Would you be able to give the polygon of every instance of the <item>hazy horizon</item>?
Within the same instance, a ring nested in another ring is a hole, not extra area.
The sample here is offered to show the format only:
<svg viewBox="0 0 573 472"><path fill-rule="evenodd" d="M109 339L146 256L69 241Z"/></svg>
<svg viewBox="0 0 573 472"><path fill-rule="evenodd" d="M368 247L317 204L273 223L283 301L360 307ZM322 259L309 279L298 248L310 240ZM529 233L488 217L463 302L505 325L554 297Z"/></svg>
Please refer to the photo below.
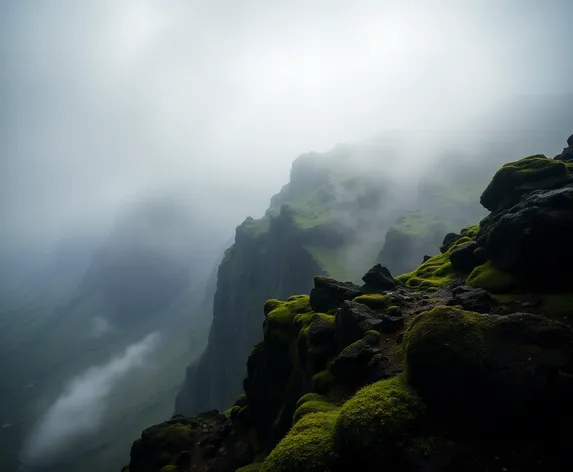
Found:
<svg viewBox="0 0 573 472"><path fill-rule="evenodd" d="M570 93L568 51L568 20L573 7L566 1L456 2L327 2L117 1L85 2L57 0L45 2L4 2L0 8L3 70L1 80L4 105L0 114L3 129L1 235L4 247L56 240L74 230L90 233L109 226L123 206L169 188L183 188L209 218L217 219L228 233L247 216L261 216L271 197L287 181L292 160L306 151L326 151L340 142L359 142L387 131L451 130L448 141L468 139L459 129L492 108L503 97ZM413 165L431 157L411 156ZM436 132L436 147L443 145Z"/></svg>

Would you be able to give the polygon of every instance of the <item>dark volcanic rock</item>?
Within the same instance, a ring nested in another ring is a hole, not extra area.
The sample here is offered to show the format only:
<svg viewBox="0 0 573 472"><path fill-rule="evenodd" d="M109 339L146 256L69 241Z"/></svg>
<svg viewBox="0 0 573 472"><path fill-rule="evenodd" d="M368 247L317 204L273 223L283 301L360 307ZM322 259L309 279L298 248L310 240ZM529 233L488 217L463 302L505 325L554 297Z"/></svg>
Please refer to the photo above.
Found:
<svg viewBox="0 0 573 472"><path fill-rule="evenodd" d="M315 287L311 290L310 297L310 303L313 311L325 313L333 309L340 307L344 301L351 300L360 295L365 294L362 288L350 282L340 282L330 278L316 276L314 279Z"/></svg>
<svg viewBox="0 0 573 472"><path fill-rule="evenodd" d="M534 192L524 198L516 205L506 210L493 214L482 220L477 237L479 245L484 247L486 255L500 269L514 274L526 288L534 288L538 290L570 290L573 282L573 251L569 248L573 232L573 184L556 190Z"/></svg>
<svg viewBox="0 0 573 472"><path fill-rule="evenodd" d="M454 233L448 233L444 238L442 244L440 248L441 253L445 253L451 246L453 244L462 237L461 235Z"/></svg>
<svg viewBox="0 0 573 472"><path fill-rule="evenodd" d="M179 415L164 423L149 428L143 431L141 438L133 443L129 468L130 472L156 472L165 466L173 464L180 468L187 470L195 470L225 472L237 469L252 462L254 458L254 450L248 438L241 438L233 425L232 421L223 415L209 413L195 418Z"/></svg>
<svg viewBox="0 0 573 472"><path fill-rule="evenodd" d="M559 428L559 422L568 422L573 409L570 399L573 394L573 334L568 326L537 315L517 313L506 316L483 315L447 307L439 307L417 317L404 339L408 379L433 412L469 434L485 433L492 435L544 435L548 429Z"/></svg>
<svg viewBox="0 0 573 472"><path fill-rule="evenodd" d="M336 330L336 340L339 347L341 349L362 338L365 332L369 330L380 330L384 323L383 315L379 314L362 304L350 301L344 301L342 307L337 311L335 324Z"/></svg>
<svg viewBox="0 0 573 472"><path fill-rule="evenodd" d="M490 293L485 290L477 288L473 288L466 286L458 286L452 290L453 298L449 301L448 305L460 305L463 309L483 313L490 313L494 304L494 300Z"/></svg>
<svg viewBox="0 0 573 472"><path fill-rule="evenodd" d="M543 155L534 155L503 166L496 174L481 196L480 201L483 206L493 212L508 208L517 203L521 197L537 190L550 190L564 186L573 181L564 162L557 160L550 159Z"/></svg>
<svg viewBox="0 0 573 472"><path fill-rule="evenodd" d="M332 341L334 338L335 330L335 326L331 323L325 320L319 315L315 314L312 319L310 324L308 328L308 342L311 344Z"/></svg>
<svg viewBox="0 0 573 472"><path fill-rule="evenodd" d="M450 255L450 261L454 270L464 273L469 273L477 266L486 262L485 255L481 252L475 250L480 246L474 241L472 241L453 250Z"/></svg>
<svg viewBox="0 0 573 472"><path fill-rule="evenodd" d="M568 147L563 149L563 152L555 157L556 161L557 160L568 162L572 162L573 160L573 135L569 137L567 141Z"/></svg>
<svg viewBox="0 0 573 472"><path fill-rule="evenodd" d="M359 340L346 347L334 360L330 366L330 370L335 377L346 386L353 387L359 386L386 377L386 371L384 367L388 359L381 355L379 348L377 346L380 337L373 335L368 335L364 338Z"/></svg>
<svg viewBox="0 0 573 472"><path fill-rule="evenodd" d="M363 290L367 292L380 292L393 289L397 285L397 281L393 277L388 269L380 264L376 264L361 278L364 281Z"/></svg>

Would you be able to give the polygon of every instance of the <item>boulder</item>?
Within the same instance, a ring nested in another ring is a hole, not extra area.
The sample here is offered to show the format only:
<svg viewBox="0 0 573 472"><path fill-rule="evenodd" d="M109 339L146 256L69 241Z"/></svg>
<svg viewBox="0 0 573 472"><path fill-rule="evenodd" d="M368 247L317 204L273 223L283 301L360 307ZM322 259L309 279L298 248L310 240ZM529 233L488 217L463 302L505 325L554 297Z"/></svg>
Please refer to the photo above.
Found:
<svg viewBox="0 0 573 472"><path fill-rule="evenodd" d="M547 431L559 431L562 422L569 422L573 409L570 399L573 394L573 334L568 326L537 315L518 313L506 316L487 315L441 306L417 316L404 338L406 370L409 382L422 397L430 410L459 431L469 435L475 434L525 436L545 435Z"/></svg>
<svg viewBox="0 0 573 472"><path fill-rule="evenodd" d="M386 377L386 372L384 367L388 362L388 358L382 356L376 342L372 338L380 339L373 335L368 335L364 338L359 340L346 347L332 362L330 366L330 370L334 377L347 387L357 387Z"/></svg>
<svg viewBox="0 0 573 472"><path fill-rule="evenodd" d="M465 286L458 286L452 290L453 297L448 303L448 305L460 305L463 309L481 313L490 313L494 305L494 300L490 293L482 289Z"/></svg>
<svg viewBox="0 0 573 472"><path fill-rule="evenodd" d="M344 301L351 300L360 295L365 294L362 288L350 282L340 282L330 278L318 276L314 278L315 287L311 290L310 297L310 303L313 311L325 313L333 309L340 307Z"/></svg>
<svg viewBox="0 0 573 472"><path fill-rule="evenodd" d="M543 155L534 155L505 165L496 173L488 186L481 196L480 201L485 208L493 212L508 208L519 202L520 198L536 190L549 190L558 188L573 182L573 178L568 172L567 166L562 161L550 159Z"/></svg>
<svg viewBox="0 0 573 472"><path fill-rule="evenodd" d="M551 291L562 290L570 290L573 282L573 252L570 247L573 230L573 184L559 189L547 191L536 191L525 197L516 205L506 210L492 214L482 220L477 237L478 244L484 248L486 257L491 260L497 269L513 274L518 278L519 284L523 289L547 290Z"/></svg>
<svg viewBox="0 0 573 472"><path fill-rule="evenodd" d="M337 313L335 322L336 334L335 334L337 345L342 349L352 343L362 338L367 331L372 330L380 330L384 324L384 315L375 312L366 306L360 303L349 301L345 301Z"/></svg>
<svg viewBox="0 0 573 472"><path fill-rule="evenodd" d="M362 278L365 283L362 288L365 292L380 292L393 289L397 285L397 281L393 277L388 269L380 264L377 264L369 270Z"/></svg>
<svg viewBox="0 0 573 472"><path fill-rule="evenodd" d="M309 325L307 334L308 338L308 342L312 344L330 341L334 339L335 329L335 325L332 323L326 320L324 315L314 314Z"/></svg>
<svg viewBox="0 0 573 472"><path fill-rule="evenodd" d="M478 244L474 241L473 241L454 249L449 256L452 267L458 272L465 273L469 273L477 266L487 261L483 252L479 250Z"/></svg>
<svg viewBox="0 0 573 472"><path fill-rule="evenodd" d="M441 253L445 253L451 246L453 244L462 237L460 234L454 233L448 233L444 238L442 244L440 248Z"/></svg>
<svg viewBox="0 0 573 472"><path fill-rule="evenodd" d="M564 148L562 153L554 157L556 158L553 159L560 161L569 162L573 162L573 146L569 146L568 148Z"/></svg>
<svg viewBox="0 0 573 472"><path fill-rule="evenodd" d="M567 139L567 143L569 147L573 147L573 134Z"/></svg>

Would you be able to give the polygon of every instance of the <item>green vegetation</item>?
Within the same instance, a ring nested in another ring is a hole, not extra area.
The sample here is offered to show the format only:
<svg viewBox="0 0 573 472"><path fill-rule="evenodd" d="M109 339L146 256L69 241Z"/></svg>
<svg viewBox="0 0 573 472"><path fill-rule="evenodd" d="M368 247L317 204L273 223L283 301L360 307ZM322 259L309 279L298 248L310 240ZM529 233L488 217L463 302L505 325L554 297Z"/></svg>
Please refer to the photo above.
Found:
<svg viewBox="0 0 573 472"><path fill-rule="evenodd" d="M287 435L271 452L264 462L261 472L290 472L294 471L305 472L322 472L330 470L335 460L334 441L335 428L339 410L333 410L328 412L320 412L307 414L296 423Z"/></svg>
<svg viewBox="0 0 573 472"><path fill-rule="evenodd" d="M311 311L309 298L306 294L301 296L290 297L288 302L280 302L276 306L275 301L271 301L271 305L275 306L271 312L270 311L267 317L267 323L271 326L282 326L289 325L293 323L296 315L302 313L308 313Z"/></svg>
<svg viewBox="0 0 573 472"><path fill-rule="evenodd" d="M449 257L453 250L470 242L474 239L479 229L479 225L464 228L461 232L462 237L450 246L446 252L432 257L422 264L412 272L398 276L397 279L404 283L410 287L418 287L423 290L426 290L444 287L453 282L457 278L462 277L465 275L456 273L452 267Z"/></svg>
<svg viewBox="0 0 573 472"><path fill-rule="evenodd" d="M391 306L392 300L390 296L377 294L367 294L365 295L361 295L353 299L353 301L365 305L374 310L383 310Z"/></svg>
<svg viewBox="0 0 573 472"><path fill-rule="evenodd" d="M441 219L432 214L422 212L418 210L407 214L398 219L393 227L393 230L411 236L423 237L432 235L437 232L443 233L445 229L443 222Z"/></svg>
<svg viewBox="0 0 573 472"><path fill-rule="evenodd" d="M328 412L337 409L337 405L332 403L327 400L309 400L302 403L297 408L293 417L293 424L297 423L303 417L308 414L318 412Z"/></svg>
<svg viewBox="0 0 573 472"><path fill-rule="evenodd" d="M394 448L396 436L408 432L424 412L424 407L418 396L406 383L402 375L391 379L379 381L360 390L348 401L342 406L336 427L336 436L340 454L349 457L365 454L375 454L382 457Z"/></svg>
<svg viewBox="0 0 573 472"><path fill-rule="evenodd" d="M478 389L480 380L485 376L487 355L487 346L485 334L493 322L488 316L451 307L439 306L416 317L404 337L405 370L408 381L429 404L447 404L449 398L459 402L465 395L468 389Z"/></svg>
<svg viewBox="0 0 573 472"><path fill-rule="evenodd" d="M500 169L496 173L488 186L481 196L481 203L487 208L493 211L497 209L507 201L512 201L518 198L523 194L537 188L544 188L547 182L554 182L565 178L570 169L566 164L561 161L550 159L542 155L533 155L511 163L506 164Z"/></svg>
<svg viewBox="0 0 573 472"><path fill-rule="evenodd" d="M336 385L336 381L329 369L327 369L315 374L312 378L312 390L320 394L328 394Z"/></svg>
<svg viewBox="0 0 573 472"><path fill-rule="evenodd" d="M502 293L507 292L512 289L514 282L513 276L496 268L491 261L489 261L479 266L475 267L466 280L466 284L472 287L481 288L496 293Z"/></svg>
<svg viewBox="0 0 573 472"><path fill-rule="evenodd" d="M304 249L316 260L319 265L328 275L330 277L337 279L346 279L348 271L345 256L346 252L344 247L333 248L313 245L303 245Z"/></svg>

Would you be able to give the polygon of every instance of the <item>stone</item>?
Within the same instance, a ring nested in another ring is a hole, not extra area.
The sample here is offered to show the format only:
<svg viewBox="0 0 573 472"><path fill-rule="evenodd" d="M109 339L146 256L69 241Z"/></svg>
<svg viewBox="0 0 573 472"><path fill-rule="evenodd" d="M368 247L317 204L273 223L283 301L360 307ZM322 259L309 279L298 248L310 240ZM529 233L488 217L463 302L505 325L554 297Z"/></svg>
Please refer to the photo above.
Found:
<svg viewBox="0 0 573 472"><path fill-rule="evenodd" d="M544 290L553 291L564 290L569 291L573 283L573 252L570 247L573 230L573 184L559 189L533 192L525 197L517 204L503 211L492 214L482 220L477 237L478 244L484 248L486 257L491 260L497 269L513 274L516 278L522 289L533 289L538 292Z"/></svg>
<svg viewBox="0 0 573 472"><path fill-rule="evenodd" d="M380 264L375 264L362 278L364 284L362 288L365 292L380 292L394 289L398 282L393 277L388 269Z"/></svg>
<svg viewBox="0 0 573 472"><path fill-rule="evenodd" d="M483 313L490 313L494 305L494 300L490 293L485 290L478 288L474 288L466 286L458 286L452 290L453 297L448 303L448 305L460 305L463 309Z"/></svg>
<svg viewBox="0 0 573 472"><path fill-rule="evenodd" d="M364 293L362 288L350 282L340 282L330 278L318 276L313 279L315 285L310 294L310 303L313 311L318 312L326 313L341 306L344 301L351 300Z"/></svg>
<svg viewBox="0 0 573 472"><path fill-rule="evenodd" d="M380 350L365 339L361 339L346 347L332 362L329 369L336 379L348 387L364 385L369 380L371 372L378 371L380 367L376 361L371 363L376 355L380 354Z"/></svg>
<svg viewBox="0 0 573 472"><path fill-rule="evenodd" d="M469 273L477 266L486 262L486 258L483 251L476 251L479 247L475 240L454 249L449 256L452 267L457 271L463 273Z"/></svg>
<svg viewBox="0 0 573 472"><path fill-rule="evenodd" d="M335 337L339 349L343 349L350 344L362 338L365 332L371 330L381 330L385 323L384 316L375 312L366 306L357 302L345 301L336 314L335 324L336 332Z"/></svg>
<svg viewBox="0 0 573 472"><path fill-rule="evenodd" d="M453 244L462 237L460 234L454 233L448 233L444 238L442 244L440 248L441 253L445 253L451 246Z"/></svg>

